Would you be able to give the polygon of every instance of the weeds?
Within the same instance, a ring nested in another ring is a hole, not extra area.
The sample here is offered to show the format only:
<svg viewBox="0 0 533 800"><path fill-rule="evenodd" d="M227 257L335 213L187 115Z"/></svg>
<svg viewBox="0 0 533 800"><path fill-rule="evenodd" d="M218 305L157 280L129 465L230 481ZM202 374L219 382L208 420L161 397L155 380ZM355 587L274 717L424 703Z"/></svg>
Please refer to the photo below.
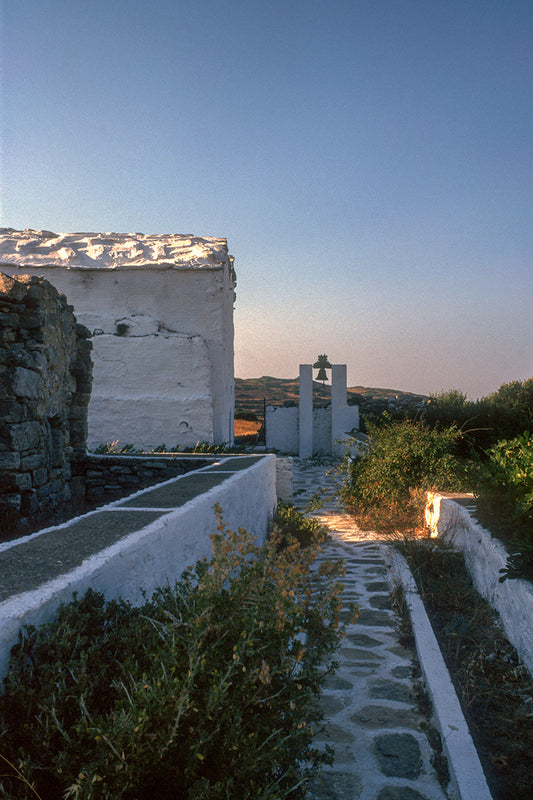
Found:
<svg viewBox="0 0 533 800"><path fill-rule="evenodd" d="M396 584L391 593L391 606L396 616L396 619L399 644L405 647L413 649L415 647L415 643L408 606L405 597L405 593L402 584Z"/></svg>
<svg viewBox="0 0 533 800"><path fill-rule="evenodd" d="M130 443L122 445L118 439L114 441L100 444L92 451L97 455L128 455L169 454L169 455L178 453L189 454L211 454L215 455L224 454L237 454L246 452L246 447L242 444L232 445L228 443L214 444L209 442L205 442L198 441L194 446L186 446L178 445L169 448L163 443L154 447L148 451L134 447L136 446Z"/></svg>
<svg viewBox="0 0 533 800"><path fill-rule="evenodd" d="M97 455L114 455L137 454L143 451L137 450L133 444L129 443L121 445L119 440L113 440L115 441L99 444L101 445L96 446L93 452Z"/></svg>
<svg viewBox="0 0 533 800"><path fill-rule="evenodd" d="M13 763L3 755L0 752L0 760L7 766L8 772L8 776L3 776L0 772L0 788L2 787L1 778L4 777L9 777L12 779L20 780L23 785L31 792L32 796L37 798L38 800L42 800L41 796L38 793L33 785L27 780L14 763Z"/></svg>

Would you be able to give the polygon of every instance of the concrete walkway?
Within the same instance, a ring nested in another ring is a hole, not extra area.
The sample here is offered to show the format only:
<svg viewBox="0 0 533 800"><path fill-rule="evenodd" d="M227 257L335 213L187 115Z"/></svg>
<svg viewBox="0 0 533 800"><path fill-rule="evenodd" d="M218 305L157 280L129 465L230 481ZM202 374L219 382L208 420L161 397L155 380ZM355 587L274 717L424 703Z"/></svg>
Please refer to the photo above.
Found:
<svg viewBox="0 0 533 800"><path fill-rule="evenodd" d="M445 800L450 796L440 786L431 762L434 753L427 738L433 729L417 703L421 686L417 671L415 651L399 644L395 618L388 599L392 586L387 556L388 548L370 533L359 531L349 516L342 512L335 497L338 480L334 473L334 464L294 459L294 506L330 527L331 539L323 548L320 558L343 558L347 566L342 600L356 602L360 609L359 619L349 625L338 655L339 669L327 684L322 701L327 720L326 729L316 744L328 744L336 751L333 768L325 768L321 779L309 794L309 800ZM326 503L317 511L308 511L308 504L317 493L322 493Z"/></svg>

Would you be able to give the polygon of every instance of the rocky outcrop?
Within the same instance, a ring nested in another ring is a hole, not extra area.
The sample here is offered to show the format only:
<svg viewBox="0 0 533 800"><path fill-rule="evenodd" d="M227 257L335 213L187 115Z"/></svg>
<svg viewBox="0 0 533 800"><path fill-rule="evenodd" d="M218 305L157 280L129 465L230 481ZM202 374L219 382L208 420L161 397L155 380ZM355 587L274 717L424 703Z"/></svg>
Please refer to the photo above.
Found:
<svg viewBox="0 0 533 800"><path fill-rule="evenodd" d="M87 435L87 409L91 393L92 371L90 332L76 322L72 308L49 282L40 277L24 275L15 279L0 273L0 528L15 528L29 519L65 506L84 494L84 486L72 473L72 463L84 454Z"/></svg>

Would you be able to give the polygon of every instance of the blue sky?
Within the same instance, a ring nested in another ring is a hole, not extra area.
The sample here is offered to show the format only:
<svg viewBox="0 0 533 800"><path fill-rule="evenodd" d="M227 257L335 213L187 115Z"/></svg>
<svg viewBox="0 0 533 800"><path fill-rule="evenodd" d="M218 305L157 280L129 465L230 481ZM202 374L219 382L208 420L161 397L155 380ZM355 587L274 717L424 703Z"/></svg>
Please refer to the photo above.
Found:
<svg viewBox="0 0 533 800"><path fill-rule="evenodd" d="M299 366L326 352L334 363L347 363L349 385L379 386L426 393L457 387L473 398L495 391L502 382L532 377L533 233L533 3L524 1L386 0L177 0L46 0L4 0L2 11L2 226L70 231L174 232L227 237L238 275L235 321L236 376L296 377Z"/></svg>

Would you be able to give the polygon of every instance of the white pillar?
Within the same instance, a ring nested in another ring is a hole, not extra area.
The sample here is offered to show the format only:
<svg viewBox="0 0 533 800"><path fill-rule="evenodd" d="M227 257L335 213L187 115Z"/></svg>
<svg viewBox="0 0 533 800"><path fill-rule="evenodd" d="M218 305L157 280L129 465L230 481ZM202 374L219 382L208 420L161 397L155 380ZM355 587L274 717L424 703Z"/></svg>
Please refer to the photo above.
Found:
<svg viewBox="0 0 533 800"><path fill-rule="evenodd" d="M343 453L343 448L337 443L342 440L349 427L347 399L347 366L343 364L332 365L331 406L331 450L332 454L339 455Z"/></svg>
<svg viewBox="0 0 533 800"><path fill-rule="evenodd" d="M299 366L299 458L310 458L313 454L313 377L311 364L304 364Z"/></svg>

